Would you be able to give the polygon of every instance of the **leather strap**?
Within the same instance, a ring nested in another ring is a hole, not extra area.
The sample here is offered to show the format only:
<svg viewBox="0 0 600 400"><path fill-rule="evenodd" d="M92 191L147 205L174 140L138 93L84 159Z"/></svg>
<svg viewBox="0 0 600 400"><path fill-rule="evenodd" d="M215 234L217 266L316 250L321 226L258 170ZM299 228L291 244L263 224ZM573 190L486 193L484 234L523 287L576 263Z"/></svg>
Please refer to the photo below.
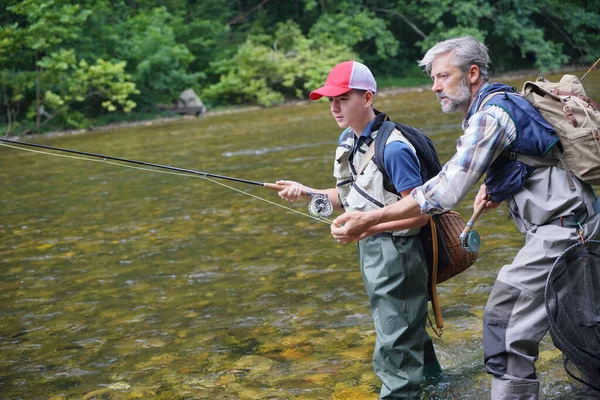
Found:
<svg viewBox="0 0 600 400"><path fill-rule="evenodd" d="M431 229L432 241L433 257L431 277L431 302L435 320L436 325L440 332L437 336L441 337L442 332L444 324L438 297L437 292L437 283L438 261L438 252L437 229L434 219L430 215L429 220Z"/></svg>

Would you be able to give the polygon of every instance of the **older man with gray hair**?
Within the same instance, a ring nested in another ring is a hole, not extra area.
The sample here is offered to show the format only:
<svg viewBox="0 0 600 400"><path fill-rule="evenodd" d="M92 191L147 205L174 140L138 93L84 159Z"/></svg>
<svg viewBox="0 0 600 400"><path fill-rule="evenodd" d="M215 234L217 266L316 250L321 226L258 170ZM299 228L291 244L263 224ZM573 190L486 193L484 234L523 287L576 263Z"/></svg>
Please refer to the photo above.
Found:
<svg viewBox="0 0 600 400"><path fill-rule="evenodd" d="M530 166L519 160L517 154L543 157L552 152L560 151L556 134L553 129L529 103L515 93L514 88L498 83L488 83L488 65L490 61L486 46L471 36L441 41L428 51L419 63L430 75L433 81L432 90L440 101L443 112L463 111L466 115L463 124L464 133L457 142L457 151L437 176L415 189L400 201L381 209L363 213L346 213L335 219L331 228L332 234L338 241L347 243L361 238L370 227L376 224L428 214L438 214L454 209L485 173L486 177L474 202L475 207L485 201L487 208L497 207L500 202L506 201L515 224L525 237L525 243L512 262L500 269L484 311L483 330L483 344L486 369L492 376L491 399L496 400L538 400L540 382L535 367L539 352L539 343L549 328L544 301L545 282L554 262L562 252L580 239L580 228L585 239L600 239L600 202L592 187L563 169L552 166ZM570 179L575 182L569 189Z"/></svg>

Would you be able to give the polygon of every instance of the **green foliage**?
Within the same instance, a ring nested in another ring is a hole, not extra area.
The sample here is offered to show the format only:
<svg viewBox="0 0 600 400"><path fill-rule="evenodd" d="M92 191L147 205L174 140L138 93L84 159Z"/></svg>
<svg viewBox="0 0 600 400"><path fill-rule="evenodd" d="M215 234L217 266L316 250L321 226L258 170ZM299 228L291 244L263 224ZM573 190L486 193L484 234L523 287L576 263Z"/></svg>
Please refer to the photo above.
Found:
<svg viewBox="0 0 600 400"><path fill-rule="evenodd" d="M448 29L436 36L431 35L426 38L418 43L422 50L424 54L427 50L435 45L438 41L465 36L467 35L472 36L477 39L485 43L486 39L486 32L481 31L477 28L460 26L456 26Z"/></svg>
<svg viewBox="0 0 600 400"><path fill-rule="evenodd" d="M207 76L215 75L210 69L210 63L216 59L228 59L230 54L234 53L236 47L234 43L225 41L231 31L230 26L208 19L194 19L188 23L182 24L179 30L185 45L194 56L194 60L190 64L190 71L203 71L196 77L201 81L205 80Z"/></svg>
<svg viewBox="0 0 600 400"><path fill-rule="evenodd" d="M551 1L551 7L546 8L547 13L546 17L553 40L565 43L564 49L571 49L572 58L581 62L593 63L600 54L600 3L596 2L574 1L570 2L556 1Z"/></svg>
<svg viewBox="0 0 600 400"><path fill-rule="evenodd" d="M367 10L361 10L360 12L349 15L341 12L333 14L322 14L310 30L309 37L318 40L324 38L341 43L351 49L355 49L360 52L361 48L364 50L368 49L373 51L373 44L375 48L374 54L380 59L385 59L396 56L398 52L399 42L387 28L386 21L375 16L374 12Z"/></svg>
<svg viewBox="0 0 600 400"><path fill-rule="evenodd" d="M495 2L484 0L459 1L455 0L424 0L416 4L412 2L401 4L397 8L413 15L418 24L428 32L426 37L416 43L423 52L442 39L457 37L468 34L484 41L489 46L493 67L500 71L522 65L524 67L533 65L542 72L558 69L574 57L592 61L588 54L598 54L600 34L600 10L597 5L594 11L585 9L584 2L563 2L555 0L522 0L517 3L511 0L502 0Z"/></svg>
<svg viewBox="0 0 600 400"><path fill-rule="evenodd" d="M0 21L0 123L6 123L8 132L16 126L33 126L39 129L44 120L41 111L59 113L52 123L61 126L86 124L90 120L111 120L132 106L122 96L138 104L138 112L158 112L158 103L174 103L183 89L192 88L203 95L208 105L257 104L267 106L281 103L287 99L304 98L310 90L321 85L331 67L341 60L354 59L366 62L380 82L400 84L407 78L420 80L422 73L415 63L425 51L441 39L471 35L485 42L490 51L492 73L521 68L535 68L541 72L557 69L569 62L590 65L600 55L600 3L586 0L497 0L398 0L290 0L282 2L255 0L235 2L224 0L4 0ZM124 87L113 87L93 76L96 69L98 75ZM84 87L100 96L77 96Z"/></svg>
<svg viewBox="0 0 600 400"><path fill-rule="evenodd" d="M518 9L509 9L497 16L495 26L493 33L497 36L503 37L507 44L519 49L522 59L531 54L535 57L535 66L542 71L557 69L568 62L569 58L562 50L562 44L553 42L545 39L545 30L537 26L532 18L532 14L538 10L537 6L532 8L533 3L524 2L523 6Z"/></svg>
<svg viewBox="0 0 600 400"><path fill-rule="evenodd" d="M194 58L186 46L176 43L174 31L170 24L172 21L172 17L165 8L157 8L148 13L141 13L128 20L120 27L122 39L119 43L116 53L118 59L126 61L128 65L128 70L142 95L135 99L146 104L154 104L162 102L172 103L178 98L180 92L189 87L195 88L198 74L190 73L187 68Z"/></svg>
<svg viewBox="0 0 600 400"><path fill-rule="evenodd" d="M345 46L323 38L316 40L306 38L294 22L290 21L279 25L274 36L264 35L251 36L239 49L232 60L224 60L213 63L213 67L221 76L220 81L204 90L203 95L206 99L215 103L232 102L236 103L253 102L265 106L283 103L285 96L303 98L307 92L321 85L331 68L340 61L355 58L354 54Z"/></svg>
<svg viewBox="0 0 600 400"><path fill-rule="evenodd" d="M109 112L115 111L119 105L124 112L129 112L136 106L135 102L129 99L130 95L138 93L134 83L130 81L131 76L125 73L125 62L113 63L99 59L95 65L89 65L84 59L78 62L74 50L61 50L45 57L37 64L45 70L42 78L45 84L49 89L45 92L43 105L49 116L48 121L60 115L71 127L81 127L84 117L70 106L75 102L83 102L94 95L103 99L102 106Z"/></svg>
<svg viewBox="0 0 600 400"><path fill-rule="evenodd" d="M80 9L79 5L62 4L62 2L55 2L51 0L39 1L41 0L25 0L9 8L9 10L18 15L25 17L28 22L27 26L23 28L23 34L20 38L27 47L35 51L43 51L59 44L65 40L77 37L80 33L81 24L88 18L90 11Z"/></svg>

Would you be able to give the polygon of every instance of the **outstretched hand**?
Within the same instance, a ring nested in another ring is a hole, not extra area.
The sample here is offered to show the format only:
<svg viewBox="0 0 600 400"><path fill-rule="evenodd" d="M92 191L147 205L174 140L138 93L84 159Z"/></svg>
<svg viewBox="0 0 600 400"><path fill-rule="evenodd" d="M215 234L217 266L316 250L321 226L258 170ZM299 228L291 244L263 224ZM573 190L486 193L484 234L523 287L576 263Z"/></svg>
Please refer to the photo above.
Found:
<svg viewBox="0 0 600 400"><path fill-rule="evenodd" d="M369 235L369 228L377 224L378 217L372 212L359 212L355 211L345 213L337 217L333 222L331 226L331 234L339 243L350 243L364 238Z"/></svg>

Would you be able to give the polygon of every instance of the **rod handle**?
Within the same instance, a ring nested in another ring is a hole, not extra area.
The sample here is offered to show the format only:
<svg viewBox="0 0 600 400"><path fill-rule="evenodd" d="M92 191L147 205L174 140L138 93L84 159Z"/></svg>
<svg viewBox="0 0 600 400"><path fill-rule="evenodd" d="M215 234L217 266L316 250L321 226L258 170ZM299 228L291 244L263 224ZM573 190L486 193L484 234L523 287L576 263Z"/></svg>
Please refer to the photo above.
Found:
<svg viewBox="0 0 600 400"><path fill-rule="evenodd" d="M285 189L286 186L280 185L273 183L263 183L263 186L269 189L277 191L281 191L281 190Z"/></svg>
<svg viewBox="0 0 600 400"><path fill-rule="evenodd" d="M474 224L483 212L485 210L488 199L484 199L479 205L468 222L466 223L465 227L460 235L461 239L462 238L466 237L471 230L474 225Z"/></svg>

